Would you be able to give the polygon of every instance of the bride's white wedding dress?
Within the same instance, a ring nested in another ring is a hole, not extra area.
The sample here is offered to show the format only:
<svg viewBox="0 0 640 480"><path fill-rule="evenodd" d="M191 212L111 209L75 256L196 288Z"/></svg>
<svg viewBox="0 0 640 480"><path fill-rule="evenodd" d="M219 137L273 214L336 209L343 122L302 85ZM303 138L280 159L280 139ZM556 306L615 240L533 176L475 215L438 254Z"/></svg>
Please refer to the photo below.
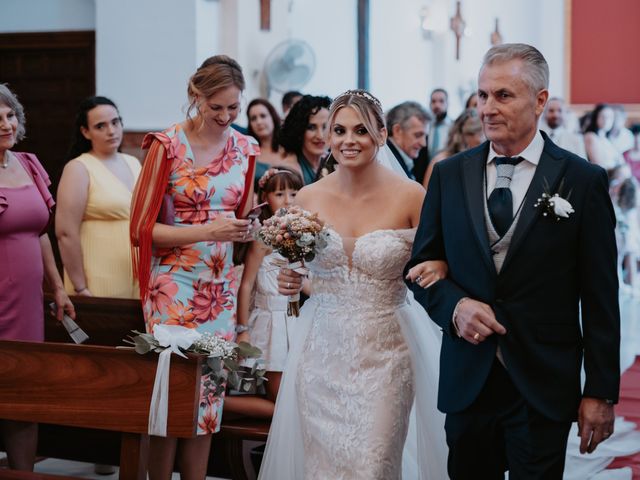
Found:
<svg viewBox="0 0 640 480"><path fill-rule="evenodd" d="M266 451L259 478L266 480L339 480L446 479L447 448L445 443L444 416L436 409L438 366L441 334L422 308L413 301L403 281L402 271L410 256L415 229L399 230L375 230L356 239L342 239L337 232L329 230L328 245L309 266L312 273L311 295L296 322L296 332L283 377Z"/></svg>

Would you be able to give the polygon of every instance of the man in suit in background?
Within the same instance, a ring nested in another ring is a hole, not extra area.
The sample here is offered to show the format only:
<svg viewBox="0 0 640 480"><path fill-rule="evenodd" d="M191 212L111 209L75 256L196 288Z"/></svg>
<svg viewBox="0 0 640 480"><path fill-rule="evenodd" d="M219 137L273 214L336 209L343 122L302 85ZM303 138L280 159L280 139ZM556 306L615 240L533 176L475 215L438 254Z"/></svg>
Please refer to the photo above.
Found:
<svg viewBox="0 0 640 480"><path fill-rule="evenodd" d="M402 167L410 178L415 179L415 160L422 148L426 146L426 134L431 118L429 114L419 103L411 101L407 101L393 107L387 114L386 119L388 135L387 143L390 149Z"/></svg>
<svg viewBox="0 0 640 480"><path fill-rule="evenodd" d="M616 265L615 218L608 192L606 171L558 147L536 128L548 97L548 65L539 51L525 44L503 44L488 50L480 70L478 88L480 116L488 142L436 164L430 182L408 269L428 260L445 260L449 266L448 277L424 289L430 278L420 278L410 285L416 297L443 331L438 408L447 414L445 427L449 449L449 474L452 480L502 480L507 469L511 479L562 480L567 439L572 421L578 419L582 453L592 451L613 433L614 417L613 404L618 401L620 332ZM584 356L585 384L581 390L580 371Z"/></svg>
<svg viewBox="0 0 640 480"><path fill-rule="evenodd" d="M447 143L449 129L454 122L448 115L448 94L446 90L442 88L437 88L432 91L430 98L430 109L434 118L429 131L428 144L428 148L431 155L431 158L446 147Z"/></svg>
<svg viewBox="0 0 640 480"><path fill-rule="evenodd" d="M566 104L560 97L553 97L548 100L545 110L544 123L547 128L542 127L547 133L552 141L561 148L569 151L585 159L586 155L584 140L582 134L572 131L568 125L568 113Z"/></svg>

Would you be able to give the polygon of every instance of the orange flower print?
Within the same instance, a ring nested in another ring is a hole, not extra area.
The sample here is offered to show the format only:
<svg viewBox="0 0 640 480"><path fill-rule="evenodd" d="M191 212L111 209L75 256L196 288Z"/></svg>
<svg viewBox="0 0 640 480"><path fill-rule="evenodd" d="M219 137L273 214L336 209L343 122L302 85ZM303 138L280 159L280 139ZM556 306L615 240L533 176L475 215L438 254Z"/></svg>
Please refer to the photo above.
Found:
<svg viewBox="0 0 640 480"><path fill-rule="evenodd" d="M199 416L198 427L204 434L215 433L218 427L219 422L217 405L215 404L208 404L205 408L204 413Z"/></svg>
<svg viewBox="0 0 640 480"><path fill-rule="evenodd" d="M229 310L235 307L231 297L231 292L224 289L224 284L212 284L211 288L213 299L211 307L211 313L214 318L218 316L224 309Z"/></svg>
<svg viewBox="0 0 640 480"><path fill-rule="evenodd" d="M199 262L200 251L187 247L174 247L170 249L163 249L160 265L171 265L169 272L174 272L180 269L191 272Z"/></svg>
<svg viewBox="0 0 640 480"><path fill-rule="evenodd" d="M238 270L236 266L231 265L228 272L225 277L228 282L228 287L230 292L235 296L236 293L239 286L238 283L239 278L238 277Z"/></svg>
<svg viewBox="0 0 640 480"><path fill-rule="evenodd" d="M235 184L226 188L225 193L221 201L224 209L227 210L233 210L237 209L240 203L243 193L244 189L242 185Z"/></svg>
<svg viewBox="0 0 640 480"><path fill-rule="evenodd" d="M249 141L246 137L236 137L236 144L235 146L237 150L243 153L248 153Z"/></svg>
<svg viewBox="0 0 640 480"><path fill-rule="evenodd" d="M225 292L222 284L214 284L200 280L193 281L194 295L189 301L196 323L204 323L208 321L215 320L223 310L233 308L233 303L229 297L229 292Z"/></svg>
<svg viewBox="0 0 640 480"><path fill-rule="evenodd" d="M237 163L238 153L232 148L229 152L224 152L215 159L213 161L209 167L208 173L213 176L228 173L231 169Z"/></svg>
<svg viewBox="0 0 640 480"><path fill-rule="evenodd" d="M156 133L154 136L160 140L165 148L167 154L167 158L183 159L186 153L186 145L182 143L178 134L179 127L177 127L174 135L170 137L163 133Z"/></svg>
<svg viewBox="0 0 640 480"><path fill-rule="evenodd" d="M176 186L183 187L186 194L191 197L195 191L206 192L209 178L206 176L207 168L193 168L187 164L183 164L176 174L181 178L175 183Z"/></svg>
<svg viewBox="0 0 640 480"><path fill-rule="evenodd" d="M161 323L161 319L159 316L155 315L148 315L150 316L145 316L146 320L145 324L147 333L149 333L153 334L153 332L155 325L157 325Z"/></svg>
<svg viewBox="0 0 640 480"><path fill-rule="evenodd" d="M198 324L194 322L195 316L191 310L191 309L186 308L182 301L177 301L168 307L167 314L169 318L166 322L167 325L177 325L182 326L188 328L196 328Z"/></svg>
<svg viewBox="0 0 640 480"><path fill-rule="evenodd" d="M212 274L212 278L216 279L221 276L226 264L226 252L219 250L214 252L210 255L209 259L205 260L205 264L211 269Z"/></svg>
<svg viewBox="0 0 640 480"><path fill-rule="evenodd" d="M191 307L192 311L195 316L195 321L199 323L204 323L211 320L211 308L213 296L211 290L211 283L199 280L193 282L194 294L193 298L189 299L189 303Z"/></svg>
<svg viewBox="0 0 640 480"><path fill-rule="evenodd" d="M172 281L171 274L163 273L155 276L152 280L152 284L149 293L148 302L153 312L164 312L169 305L173 303L174 298L178 292L178 285Z"/></svg>
<svg viewBox="0 0 640 480"><path fill-rule="evenodd" d="M204 192L194 191L192 195L177 193L174 198L174 204L177 216L187 223L198 224L204 223L209 218L210 198L214 191L213 187L211 190Z"/></svg>

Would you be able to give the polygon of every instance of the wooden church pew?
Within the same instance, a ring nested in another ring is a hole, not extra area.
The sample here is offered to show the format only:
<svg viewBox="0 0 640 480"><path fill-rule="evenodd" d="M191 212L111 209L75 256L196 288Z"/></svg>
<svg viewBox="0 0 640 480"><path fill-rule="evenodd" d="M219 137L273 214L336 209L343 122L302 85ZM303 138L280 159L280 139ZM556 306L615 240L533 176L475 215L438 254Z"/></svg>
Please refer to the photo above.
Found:
<svg viewBox="0 0 640 480"><path fill-rule="evenodd" d="M121 480L145 480L149 440L147 435L149 404L156 372L157 358L152 355L139 355L131 349L116 349L108 347L65 344L0 341L0 419L35 422L118 432L121 438L119 460ZM195 437L198 406L202 357L192 356L188 360L178 357L172 358L169 387L168 435L184 438Z"/></svg>
<svg viewBox="0 0 640 480"><path fill-rule="evenodd" d="M133 330L144 331L144 320L139 300L74 296L72 300L76 311L76 322L89 336L86 344L110 346L124 345L123 339ZM239 419L224 415L220 433L213 437L208 473L213 476L229 476L235 480L246 480L248 476L244 468L242 452L244 440L250 440L266 442L270 426L269 420L244 417ZM89 430L65 428L63 432L67 441L63 443L56 441L61 433L60 427L40 425L40 454L56 458L63 458L95 463L116 464L119 438L108 432L93 432ZM65 329L51 315L45 314L45 341L66 343L71 341ZM52 302L52 297L45 296L45 311L48 311L48 304ZM93 447L82 451L78 448L87 444Z"/></svg>

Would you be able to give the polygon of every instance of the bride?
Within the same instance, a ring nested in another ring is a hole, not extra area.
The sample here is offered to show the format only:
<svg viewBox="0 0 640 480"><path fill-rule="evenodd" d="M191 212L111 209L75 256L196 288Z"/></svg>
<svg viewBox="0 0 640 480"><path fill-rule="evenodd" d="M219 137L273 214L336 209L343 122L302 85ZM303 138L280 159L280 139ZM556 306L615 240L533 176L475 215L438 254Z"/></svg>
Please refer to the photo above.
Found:
<svg viewBox="0 0 640 480"><path fill-rule="evenodd" d="M336 172L301 190L295 202L308 211L317 212L329 227L328 245L311 264L311 294L297 321L296 333L284 374L260 475L262 480L337 479L389 480L398 479L445 479L447 451L444 436L444 416L436 410L438 363L441 334L409 294L403 282L401 271L409 258L424 195L422 186L394 172L394 162L381 151L387 136L380 102L366 91L352 90L340 95L331 105L328 135L332 154L339 165ZM291 270L283 270L278 277L281 294L292 295L301 289L301 277ZM421 278L422 286L446 276L446 263L432 261Z"/></svg>

